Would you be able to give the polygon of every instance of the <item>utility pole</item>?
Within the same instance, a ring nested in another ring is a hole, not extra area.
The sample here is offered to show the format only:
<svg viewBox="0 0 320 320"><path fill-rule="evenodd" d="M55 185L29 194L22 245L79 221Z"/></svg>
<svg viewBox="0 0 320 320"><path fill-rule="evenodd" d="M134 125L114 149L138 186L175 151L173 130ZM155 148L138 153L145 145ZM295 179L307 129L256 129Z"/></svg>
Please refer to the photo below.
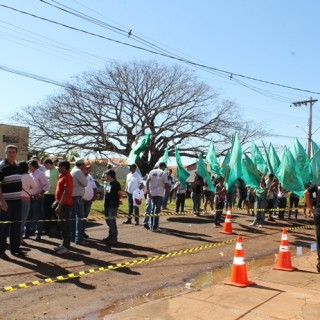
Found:
<svg viewBox="0 0 320 320"><path fill-rule="evenodd" d="M307 153L309 160L311 157L311 152L312 134L312 108L314 103L318 101L317 99L312 99L312 97L311 96L310 100L300 101L294 102L291 104L295 107L300 107L304 105L307 106L309 103L309 109L308 128L308 140L307 149Z"/></svg>

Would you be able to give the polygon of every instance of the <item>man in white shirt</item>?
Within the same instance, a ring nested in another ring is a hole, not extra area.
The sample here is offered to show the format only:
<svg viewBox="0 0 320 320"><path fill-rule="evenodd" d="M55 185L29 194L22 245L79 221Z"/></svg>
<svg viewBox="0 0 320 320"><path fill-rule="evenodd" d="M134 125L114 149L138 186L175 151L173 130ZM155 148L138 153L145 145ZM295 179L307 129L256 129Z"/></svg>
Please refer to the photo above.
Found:
<svg viewBox="0 0 320 320"><path fill-rule="evenodd" d="M128 204L129 208L128 213L128 219L122 223L127 224L131 224L132 216L134 210L135 224L135 225L139 225L139 208L133 205L133 193L135 189L139 189L139 187L142 182L142 178L140 174L136 171L137 167L136 164L131 164L130 166L129 164L130 174L129 172L126 178L126 187L125 191L127 192L128 200Z"/></svg>
<svg viewBox="0 0 320 320"><path fill-rule="evenodd" d="M158 168L151 171L148 176L146 183L147 189L147 195L151 198L152 202L152 212L150 230L154 232L162 232L159 228L159 215L161 208L163 197L164 191L169 192L168 180L167 173L163 171L166 167L166 164L164 162L160 162Z"/></svg>
<svg viewBox="0 0 320 320"><path fill-rule="evenodd" d="M84 169L84 173L88 182L88 184L85 188L85 192L83 196L84 212L84 219L85 217L84 224L84 230L83 237L85 238L89 238L85 231L87 219L91 209L92 203L96 199L97 191L97 187L95 182L93 178L90 174L91 166L89 165L85 165Z"/></svg>
<svg viewBox="0 0 320 320"><path fill-rule="evenodd" d="M71 174L73 178L73 182L72 201L73 199L72 212L73 223L72 234L72 239L76 244L83 245L88 245L90 242L85 241L83 236L84 226L84 213L83 196L85 192L85 187L89 184L85 176L83 170L84 172L85 163L83 159L76 160L75 167L72 169Z"/></svg>

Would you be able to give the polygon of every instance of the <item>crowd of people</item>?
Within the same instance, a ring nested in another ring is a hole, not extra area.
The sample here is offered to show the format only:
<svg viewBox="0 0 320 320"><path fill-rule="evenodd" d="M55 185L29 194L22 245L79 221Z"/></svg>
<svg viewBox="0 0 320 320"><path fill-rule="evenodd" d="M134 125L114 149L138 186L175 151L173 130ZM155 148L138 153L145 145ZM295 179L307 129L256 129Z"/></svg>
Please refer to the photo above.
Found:
<svg viewBox="0 0 320 320"><path fill-rule="evenodd" d="M85 229L85 222L96 195L96 185L90 173L90 165L86 165L84 160L77 160L72 171L70 162L66 160L56 161L48 158L42 162L35 157L28 161L17 162L18 147L9 144L5 149L6 157L0 163L0 201L1 205L0 218L0 258L8 261L9 257L6 253L7 245L7 237L9 236L9 247L12 255L22 256L25 252L19 247L27 245L27 239L34 235L36 241L42 241L42 235L54 236L61 235L62 243L54 249L57 254L64 254L69 252L71 242L81 245L87 245Z"/></svg>
<svg viewBox="0 0 320 320"><path fill-rule="evenodd" d="M10 240L9 247L12 255L25 255L20 246L27 245L26 240L33 234L36 241L40 241L43 234L51 236L61 235L62 244L54 248L56 254L68 254L72 242L79 245L87 245L86 220L90 212L92 203L96 198L96 187L94 179L90 174L91 167L81 159L76 162L72 171L70 161L64 160L54 162L51 158L42 162L35 158L28 161L16 162L18 150L15 145L8 145L5 151L7 157L0 162L0 201L1 205L0 218L0 259L10 259L6 252L8 235ZM288 199L289 201L288 220L293 215L298 220L299 195L284 189L274 175L270 173L267 177L261 176L259 188L252 188L246 185L243 180L239 178L236 184L227 190L225 186L223 177L212 177L213 190L196 172L192 183L185 186L179 181L174 181L171 169L167 170L165 162L160 162L158 166L151 170L144 180L138 171L136 164L130 164L125 187L128 203L128 217L123 224L131 224L134 218L135 225L139 225L139 208L145 198L146 206L143 222L143 227L154 232L162 232L159 226L160 212L166 208L174 193L176 205L175 209L176 213L184 212L187 193L191 195L193 213L198 216L202 212L210 213L208 207L214 215L214 227L220 227L223 210L229 208L246 209L248 215L254 215L251 226L263 227L265 223L265 214L269 221L284 220ZM121 200L124 196L114 170L108 169L104 174L105 183L104 198L104 211L110 234L102 240L108 245L116 245L118 240L117 215ZM320 214L317 209L320 205L320 189L320 183L306 186L304 213L305 217L311 217L314 213L319 259L318 270L320 273Z"/></svg>

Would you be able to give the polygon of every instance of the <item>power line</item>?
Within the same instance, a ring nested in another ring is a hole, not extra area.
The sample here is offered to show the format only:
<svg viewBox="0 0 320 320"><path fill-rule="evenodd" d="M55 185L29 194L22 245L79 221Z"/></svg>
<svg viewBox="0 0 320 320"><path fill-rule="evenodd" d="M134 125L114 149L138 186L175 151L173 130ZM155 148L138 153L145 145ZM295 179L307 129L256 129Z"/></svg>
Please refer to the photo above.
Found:
<svg viewBox="0 0 320 320"><path fill-rule="evenodd" d="M174 56L170 54L163 53L148 49L121 41L110 38L91 32L62 23L49 19L24 11L8 6L0 4L0 6L29 16L48 22L70 29L76 31L80 32L103 39L144 51L169 58L208 70L224 74L226 76L230 77L230 79L237 77L262 83L280 87L302 92L310 93L320 95L320 92L313 91L290 86L284 85L278 83L260 79L233 72L212 67L202 64L198 63L179 57Z"/></svg>

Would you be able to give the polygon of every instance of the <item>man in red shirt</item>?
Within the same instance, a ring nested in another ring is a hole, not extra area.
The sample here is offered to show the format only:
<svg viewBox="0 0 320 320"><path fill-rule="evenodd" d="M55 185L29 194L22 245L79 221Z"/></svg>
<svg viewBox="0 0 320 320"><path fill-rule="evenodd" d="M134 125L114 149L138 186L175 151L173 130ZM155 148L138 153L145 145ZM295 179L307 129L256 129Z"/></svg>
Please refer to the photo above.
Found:
<svg viewBox="0 0 320 320"><path fill-rule="evenodd" d="M54 249L57 254L64 254L69 252L70 244L70 224L69 220L71 216L72 210L72 197L73 183L73 179L70 173L70 161L60 161L58 167L59 173L60 173L57 184L55 195L55 201L53 205L55 208L55 213L59 219L59 227L61 231L62 240L62 244Z"/></svg>

